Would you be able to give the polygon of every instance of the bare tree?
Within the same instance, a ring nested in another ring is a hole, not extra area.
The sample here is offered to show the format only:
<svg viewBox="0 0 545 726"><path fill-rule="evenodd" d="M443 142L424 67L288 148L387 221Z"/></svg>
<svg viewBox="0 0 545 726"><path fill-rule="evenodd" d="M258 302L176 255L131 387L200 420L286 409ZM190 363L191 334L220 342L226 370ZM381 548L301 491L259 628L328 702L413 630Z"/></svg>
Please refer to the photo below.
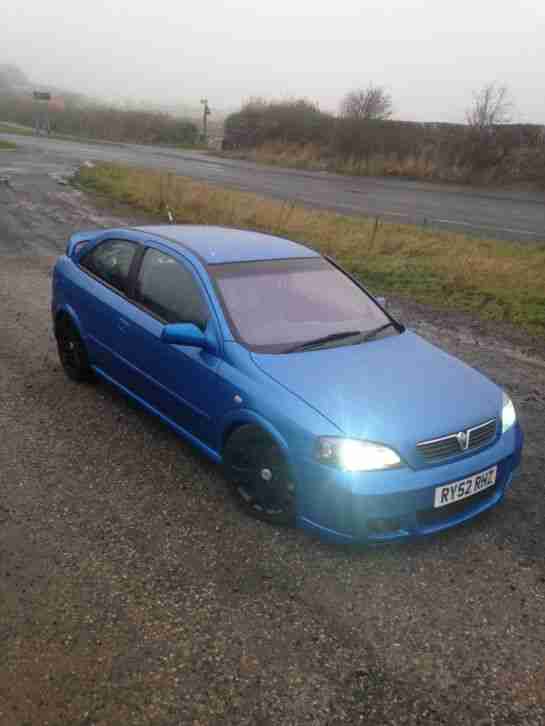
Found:
<svg viewBox="0 0 545 726"><path fill-rule="evenodd" d="M514 105L511 99L507 86L494 83L489 83L473 94L473 105L466 111L466 119L469 126L473 128L482 130L491 128L500 124L508 123L511 121Z"/></svg>
<svg viewBox="0 0 545 726"><path fill-rule="evenodd" d="M393 110L393 106L391 97L384 87L371 85L364 89L358 89L347 93L341 103L341 114L343 117L357 120L386 120L391 117Z"/></svg>

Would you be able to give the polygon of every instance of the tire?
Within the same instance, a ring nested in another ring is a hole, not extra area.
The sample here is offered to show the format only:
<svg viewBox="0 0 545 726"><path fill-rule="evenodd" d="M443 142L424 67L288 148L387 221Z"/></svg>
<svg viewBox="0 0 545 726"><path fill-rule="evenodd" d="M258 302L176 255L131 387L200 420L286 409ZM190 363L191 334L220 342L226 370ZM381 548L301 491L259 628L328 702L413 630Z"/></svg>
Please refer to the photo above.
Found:
<svg viewBox="0 0 545 726"><path fill-rule="evenodd" d="M86 382L90 382L94 380L94 374L89 362L89 358L83 341L74 324L68 319L64 318L58 323L56 331L56 336L59 358L65 374L72 380L79 383Z"/></svg>
<svg viewBox="0 0 545 726"><path fill-rule="evenodd" d="M296 506L296 496L295 487L289 476L285 458L280 449L270 436L257 426L244 425L234 431L230 436L224 448L223 459L225 471L238 504L244 512L255 518L272 524L293 526L295 522Z"/></svg>

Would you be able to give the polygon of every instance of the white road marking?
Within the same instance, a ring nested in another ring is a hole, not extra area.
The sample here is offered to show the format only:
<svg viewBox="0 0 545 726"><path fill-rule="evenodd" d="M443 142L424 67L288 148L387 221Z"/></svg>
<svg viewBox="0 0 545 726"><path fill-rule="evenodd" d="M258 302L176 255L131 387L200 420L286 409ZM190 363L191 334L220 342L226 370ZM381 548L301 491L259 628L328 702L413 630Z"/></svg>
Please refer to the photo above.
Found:
<svg viewBox="0 0 545 726"><path fill-rule="evenodd" d="M537 236L537 233L532 231L513 228L496 227L492 226L469 223L469 222L445 219L432 219L429 221L433 222L464 226L476 229L483 229L495 231L500 231L533 236ZM544 228L543 236L545 237L545 230Z"/></svg>
<svg viewBox="0 0 545 726"><path fill-rule="evenodd" d="M514 228L498 227L463 221L437 218L426 218L428 223L437 223L468 227L475 230L485 230L505 232L533 236L537 236L537 233L532 231ZM380 214L386 216L390 216L403 217L409 219L414 218L407 214L390 211L385 211ZM544 229L543 235L545 239L545 227Z"/></svg>

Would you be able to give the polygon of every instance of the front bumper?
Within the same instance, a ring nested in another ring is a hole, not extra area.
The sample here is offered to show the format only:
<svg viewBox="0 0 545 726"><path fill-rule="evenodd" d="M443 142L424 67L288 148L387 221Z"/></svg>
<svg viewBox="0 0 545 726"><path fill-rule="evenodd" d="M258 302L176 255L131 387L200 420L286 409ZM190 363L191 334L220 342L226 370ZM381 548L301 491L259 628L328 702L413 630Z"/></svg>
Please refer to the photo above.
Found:
<svg viewBox="0 0 545 726"><path fill-rule="evenodd" d="M376 472L343 472L324 466L313 460L301 460L291 463L298 488L298 525L302 528L316 533L325 539L341 543L358 542L383 542L427 535L449 528L469 519L496 505L511 485L520 465L524 434L517 423L512 429L482 450L459 460L415 470L408 467ZM496 485L471 497L438 509L433 507L435 488L485 470L494 465L498 466Z"/></svg>

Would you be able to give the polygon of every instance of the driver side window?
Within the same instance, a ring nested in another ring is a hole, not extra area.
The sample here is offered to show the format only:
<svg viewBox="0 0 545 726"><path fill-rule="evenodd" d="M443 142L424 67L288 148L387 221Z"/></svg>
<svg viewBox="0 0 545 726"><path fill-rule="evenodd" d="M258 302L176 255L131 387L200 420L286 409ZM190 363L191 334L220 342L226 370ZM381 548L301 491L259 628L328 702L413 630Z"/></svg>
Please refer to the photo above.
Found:
<svg viewBox="0 0 545 726"><path fill-rule="evenodd" d="M144 256L136 283L135 298L139 303L160 318L168 323L194 323L204 331L209 316L208 307L193 274L183 265L173 258L155 249L148 249Z"/></svg>

